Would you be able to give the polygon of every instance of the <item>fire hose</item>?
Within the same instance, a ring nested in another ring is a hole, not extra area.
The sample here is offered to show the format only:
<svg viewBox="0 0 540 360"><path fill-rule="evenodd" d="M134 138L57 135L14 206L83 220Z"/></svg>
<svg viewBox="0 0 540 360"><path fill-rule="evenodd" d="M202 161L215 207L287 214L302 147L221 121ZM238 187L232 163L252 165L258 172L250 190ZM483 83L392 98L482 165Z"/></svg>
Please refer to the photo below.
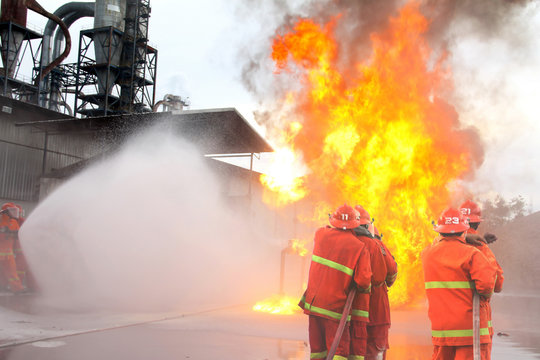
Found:
<svg viewBox="0 0 540 360"><path fill-rule="evenodd" d="M480 349L480 295L475 289L473 292L473 360L481 360Z"/></svg>
<svg viewBox="0 0 540 360"><path fill-rule="evenodd" d="M352 305L354 298L356 294L356 288L353 287L349 292L347 298L343 312L335 335L330 349L327 355L326 360L331 360L334 356L343 334Z"/></svg>

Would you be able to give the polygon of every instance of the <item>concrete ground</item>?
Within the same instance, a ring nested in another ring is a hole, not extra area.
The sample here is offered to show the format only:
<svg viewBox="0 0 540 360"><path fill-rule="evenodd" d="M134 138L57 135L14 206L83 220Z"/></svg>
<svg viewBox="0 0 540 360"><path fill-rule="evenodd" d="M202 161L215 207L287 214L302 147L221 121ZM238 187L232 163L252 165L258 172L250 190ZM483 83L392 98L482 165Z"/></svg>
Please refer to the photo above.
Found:
<svg viewBox="0 0 540 360"><path fill-rule="evenodd" d="M234 359L238 360L309 359L309 349L307 341L307 317L301 314L289 315L275 315L253 312L248 305L188 313L114 313L100 312L72 313L40 307L31 296L0 296L0 360L39 359L45 360L52 359L132 359ZM424 309L407 311L394 311L388 360L429 359L431 354L429 323ZM540 359L540 349L522 343L522 333L505 324L504 335L495 336L492 360L523 359Z"/></svg>

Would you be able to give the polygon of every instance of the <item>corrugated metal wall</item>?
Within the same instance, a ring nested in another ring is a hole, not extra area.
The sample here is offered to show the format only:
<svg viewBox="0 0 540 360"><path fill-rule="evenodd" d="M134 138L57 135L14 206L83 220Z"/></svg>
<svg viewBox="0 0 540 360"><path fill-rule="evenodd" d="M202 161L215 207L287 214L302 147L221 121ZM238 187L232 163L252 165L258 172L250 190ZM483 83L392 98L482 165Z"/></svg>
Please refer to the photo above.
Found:
<svg viewBox="0 0 540 360"><path fill-rule="evenodd" d="M59 169L77 162L83 159L96 155L100 150L94 143L91 135L69 134L65 134L63 135L49 135L47 142L47 150L45 172L46 174L53 170Z"/></svg>
<svg viewBox="0 0 540 360"><path fill-rule="evenodd" d="M0 198L16 200L35 201L39 193L39 176L41 176L43 152L38 150L14 144L4 142L0 140Z"/></svg>
<svg viewBox="0 0 540 360"><path fill-rule="evenodd" d="M38 116L28 111L23 113L21 109L14 108L20 112L6 113L0 112L0 199L6 199L20 201L37 202L39 198L40 177L54 169L59 169L77 162L85 158L95 155L98 150L94 144L91 135L62 134L50 135L37 131L33 127L25 126L15 126L21 119L28 120ZM46 156L44 158L44 146L47 141L47 148Z"/></svg>

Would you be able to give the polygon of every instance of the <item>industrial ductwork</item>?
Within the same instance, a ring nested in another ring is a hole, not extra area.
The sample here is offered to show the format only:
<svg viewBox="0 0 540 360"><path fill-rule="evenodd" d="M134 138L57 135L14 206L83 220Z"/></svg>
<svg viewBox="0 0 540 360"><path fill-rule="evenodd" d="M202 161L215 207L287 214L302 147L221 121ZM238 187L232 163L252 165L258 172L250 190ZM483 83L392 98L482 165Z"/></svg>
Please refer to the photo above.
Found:
<svg viewBox="0 0 540 360"><path fill-rule="evenodd" d="M56 10L53 14L63 21L67 28L69 28L73 22L83 17L90 17L94 16L95 2L71 2L63 5ZM61 32L56 31L55 42L51 41L53 38L53 34L55 31L58 23L52 20L49 20L46 25L44 30L43 49L42 55L44 63L48 64L52 62L52 59L57 57L60 49L57 50L56 47L59 47L59 42L64 41L65 35Z"/></svg>
<svg viewBox="0 0 540 360"><path fill-rule="evenodd" d="M53 58L57 58L60 54L62 42L64 41L65 37L62 30L57 28L57 23L51 20L49 20L45 26L43 44L42 58L44 63L49 64ZM57 16L64 22L67 28L68 28L77 20L84 17L93 17L95 12L95 2L70 2L59 7L53 14ZM51 83L50 84L49 109L58 110L57 106L60 98L59 92L61 91L59 84ZM46 82L41 88L49 88L48 84ZM47 104L43 102L42 106L47 106ZM53 36L54 33L54 39L52 42ZM65 106L64 102L61 104Z"/></svg>
<svg viewBox="0 0 540 360"><path fill-rule="evenodd" d="M148 24L151 10L149 0L101 0L82 2L72 1L61 6L52 14L46 11L34 0L2 0L2 8L0 34L2 38L2 58L5 68L3 72L4 78L4 94L11 94L19 100L30 101L59 112L65 106L66 98L63 96L73 90L75 106L73 108L74 115L90 116L151 111L154 104L157 55L157 49L148 44ZM68 55L71 48L70 26L81 17L94 17L94 28L81 31L80 36L81 45L79 50L76 64L60 64ZM33 40L42 38L41 54L30 49L33 62L33 70L39 69L39 74L32 73L34 85L13 78L17 76L21 63L22 49ZM26 22L28 8L48 18L43 35L26 28ZM57 69L51 76L47 76L53 69ZM65 38L65 47L61 46ZM84 88L85 95L81 95Z"/></svg>
<svg viewBox="0 0 540 360"><path fill-rule="evenodd" d="M65 48L61 55L48 64L41 70L40 75L35 81L37 83L68 56L71 48L71 39L68 28L59 17L46 11L36 0L2 0L0 22L12 22L24 28L26 27L27 9L29 9L48 18L57 24L61 28L66 40ZM12 30L10 34L4 30L0 35L2 38L2 58L6 72L8 77L12 77L18 62L18 54L24 35L18 30Z"/></svg>

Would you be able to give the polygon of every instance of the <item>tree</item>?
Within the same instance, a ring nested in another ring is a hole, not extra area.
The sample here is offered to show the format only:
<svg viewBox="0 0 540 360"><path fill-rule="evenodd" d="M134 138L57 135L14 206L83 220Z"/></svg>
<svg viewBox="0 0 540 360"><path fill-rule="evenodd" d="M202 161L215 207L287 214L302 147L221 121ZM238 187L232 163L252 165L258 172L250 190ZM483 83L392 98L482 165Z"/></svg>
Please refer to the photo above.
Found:
<svg viewBox="0 0 540 360"><path fill-rule="evenodd" d="M498 195L494 200L487 200L482 203L482 217L484 220L483 224L485 229L492 229L496 227L502 226L515 219L526 215L530 212L527 209L527 204L524 198L520 195L509 200L504 199L502 196Z"/></svg>

